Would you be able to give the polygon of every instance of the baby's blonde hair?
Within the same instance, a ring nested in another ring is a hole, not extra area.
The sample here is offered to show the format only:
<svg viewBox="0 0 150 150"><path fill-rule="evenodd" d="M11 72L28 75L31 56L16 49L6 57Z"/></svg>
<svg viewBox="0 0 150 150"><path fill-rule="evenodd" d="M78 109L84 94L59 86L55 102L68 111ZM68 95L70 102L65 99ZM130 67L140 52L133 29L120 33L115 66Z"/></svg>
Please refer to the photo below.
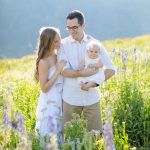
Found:
<svg viewBox="0 0 150 150"><path fill-rule="evenodd" d="M94 47L95 46L99 48L99 52L101 47L100 44L101 43L97 41L93 41L93 40L89 42L87 46L87 50L88 50Z"/></svg>

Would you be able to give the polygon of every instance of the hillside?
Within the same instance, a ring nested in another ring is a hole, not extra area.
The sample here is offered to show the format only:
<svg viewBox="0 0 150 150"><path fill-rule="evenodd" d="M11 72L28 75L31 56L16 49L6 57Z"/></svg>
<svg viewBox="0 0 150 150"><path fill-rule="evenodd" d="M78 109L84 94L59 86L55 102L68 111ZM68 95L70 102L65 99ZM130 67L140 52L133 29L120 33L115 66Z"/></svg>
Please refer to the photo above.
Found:
<svg viewBox="0 0 150 150"><path fill-rule="evenodd" d="M67 35L65 20L67 13L73 9L77 9L81 10L85 13L86 21L86 31L94 37L102 41L107 40L111 40L117 38L134 37L139 35L148 34L150 33L150 0L125 0L127 1L119 0L113 0L109 1L101 0L88 0L84 1L78 0L74 1L58 0L53 1L47 0L42 1L32 0L14 0L16 1L8 0L1 0L0 3L0 58L9 57L21 57L28 54L32 53L35 47L39 29L43 26L54 26L59 27L63 38Z"/></svg>
<svg viewBox="0 0 150 150"><path fill-rule="evenodd" d="M28 55L21 58L15 59L1 59L0 62L0 79L3 80L9 77L9 79L8 80L12 78L22 78L25 76L30 76L31 79L31 74L33 74L34 66L35 55ZM150 35L143 35L145 36L141 36L133 38L118 39L111 41L104 41L103 43L109 53L114 49L116 49L116 51L129 50L130 48L131 52L135 47L137 50L137 52L144 52L149 54L150 52ZM30 72L30 75L27 73ZM20 73L21 75L21 76L19 75Z"/></svg>

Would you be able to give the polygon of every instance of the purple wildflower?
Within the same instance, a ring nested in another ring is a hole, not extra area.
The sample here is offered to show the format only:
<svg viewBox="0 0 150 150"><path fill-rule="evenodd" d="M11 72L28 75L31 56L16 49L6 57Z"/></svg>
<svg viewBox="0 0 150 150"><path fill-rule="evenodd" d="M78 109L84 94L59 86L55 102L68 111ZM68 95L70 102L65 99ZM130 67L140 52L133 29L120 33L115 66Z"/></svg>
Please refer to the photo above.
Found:
<svg viewBox="0 0 150 150"><path fill-rule="evenodd" d="M134 48L133 51L133 60L136 64L137 57L136 52L136 48Z"/></svg>
<svg viewBox="0 0 150 150"><path fill-rule="evenodd" d="M114 48L111 53L112 55L112 57L115 53L116 49Z"/></svg>
<svg viewBox="0 0 150 150"><path fill-rule="evenodd" d="M115 150L114 139L113 134L113 130L111 122L111 109L110 105L107 107L106 118L104 126L103 135L104 133L104 138L105 146L107 150Z"/></svg>
<svg viewBox="0 0 150 150"><path fill-rule="evenodd" d="M10 121L10 125L14 128L16 129L17 128L17 124L13 121Z"/></svg>
<svg viewBox="0 0 150 150"><path fill-rule="evenodd" d="M123 49L121 57L122 63L125 63L127 60L128 56L125 52Z"/></svg>
<svg viewBox="0 0 150 150"><path fill-rule="evenodd" d="M24 136L25 134L25 129L24 120L24 116L20 113L18 116L18 129Z"/></svg>
<svg viewBox="0 0 150 150"><path fill-rule="evenodd" d="M8 87L7 86L7 90L9 94L12 93L12 88Z"/></svg>
<svg viewBox="0 0 150 150"><path fill-rule="evenodd" d="M5 114L2 118L4 124L8 124L9 122L8 118Z"/></svg>
<svg viewBox="0 0 150 150"><path fill-rule="evenodd" d="M134 54L136 54L136 50L138 49L134 48L133 51Z"/></svg>
<svg viewBox="0 0 150 150"><path fill-rule="evenodd" d="M115 47L112 51L114 53L116 51Z"/></svg>
<svg viewBox="0 0 150 150"><path fill-rule="evenodd" d="M147 63L147 59L148 60L146 56L144 58L144 62Z"/></svg>

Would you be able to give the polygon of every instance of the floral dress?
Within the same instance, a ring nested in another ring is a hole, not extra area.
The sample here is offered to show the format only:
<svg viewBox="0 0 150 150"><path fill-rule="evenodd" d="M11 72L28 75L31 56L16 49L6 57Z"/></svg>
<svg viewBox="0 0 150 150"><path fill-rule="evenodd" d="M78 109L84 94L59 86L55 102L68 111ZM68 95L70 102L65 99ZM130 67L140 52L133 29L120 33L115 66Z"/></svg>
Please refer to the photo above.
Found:
<svg viewBox="0 0 150 150"><path fill-rule="evenodd" d="M51 136L56 135L57 137L57 142L60 143L58 142L62 143L63 139L62 128L62 100L61 96L62 92L62 76L59 76L54 84L47 93L43 93L41 90L40 96L38 100L38 102L36 114L37 119L36 122L36 130L37 128L41 137L47 136ZM54 73L56 69L56 66L54 66L50 68L48 74L48 79L50 79Z"/></svg>

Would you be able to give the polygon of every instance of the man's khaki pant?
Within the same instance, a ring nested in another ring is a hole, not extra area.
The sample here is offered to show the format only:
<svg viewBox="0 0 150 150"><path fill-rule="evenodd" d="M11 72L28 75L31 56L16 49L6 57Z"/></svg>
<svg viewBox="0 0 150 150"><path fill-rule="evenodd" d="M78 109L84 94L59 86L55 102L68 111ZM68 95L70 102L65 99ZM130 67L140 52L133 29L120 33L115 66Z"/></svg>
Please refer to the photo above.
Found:
<svg viewBox="0 0 150 150"><path fill-rule="evenodd" d="M99 102L91 105L85 106L77 106L71 105L63 101L63 123L65 124L66 122L71 120L72 118L72 114L75 113L80 115L80 117L83 111L84 119L87 120L88 129L89 131L93 129L96 130L100 130L101 134L102 132L102 126L101 111Z"/></svg>

